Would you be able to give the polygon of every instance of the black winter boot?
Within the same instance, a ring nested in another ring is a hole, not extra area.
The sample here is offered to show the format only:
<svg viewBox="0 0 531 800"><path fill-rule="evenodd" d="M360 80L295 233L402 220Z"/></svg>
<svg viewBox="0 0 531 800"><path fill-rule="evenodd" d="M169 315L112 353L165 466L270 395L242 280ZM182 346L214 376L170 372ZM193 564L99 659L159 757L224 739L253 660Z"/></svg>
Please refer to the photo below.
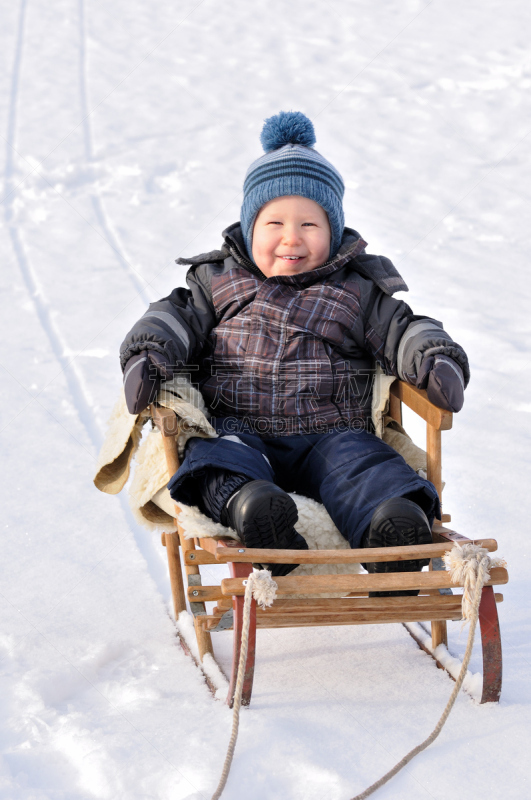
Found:
<svg viewBox="0 0 531 800"><path fill-rule="evenodd" d="M235 530L246 546L251 548L308 549L307 542L293 529L298 517L296 505L289 495L273 483L263 480L255 480L247 483L231 496L221 514L221 522ZM291 564L266 564L261 566L271 570L273 576L286 575L298 566Z"/></svg>
<svg viewBox="0 0 531 800"><path fill-rule="evenodd" d="M412 546L420 544L432 544L432 537L429 522L423 510L415 503L403 497L396 497L382 502L374 511L369 528L362 540L362 547L379 547ZM368 563L363 565L369 573L409 572L414 571L419 571L430 562L428 558L423 560L388 562L378 562ZM418 595L418 590L404 591L370 592L368 596L387 596Z"/></svg>

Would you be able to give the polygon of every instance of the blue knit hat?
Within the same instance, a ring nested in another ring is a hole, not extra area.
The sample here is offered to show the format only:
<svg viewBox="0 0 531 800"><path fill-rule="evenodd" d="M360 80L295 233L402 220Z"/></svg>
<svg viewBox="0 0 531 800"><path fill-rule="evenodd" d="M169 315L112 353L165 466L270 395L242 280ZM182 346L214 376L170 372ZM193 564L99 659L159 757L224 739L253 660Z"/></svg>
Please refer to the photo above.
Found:
<svg viewBox="0 0 531 800"><path fill-rule="evenodd" d="M282 196L299 195L317 202L327 213L331 230L330 258L336 254L341 242L344 226L344 214L342 205L344 185L341 175L326 159L313 149L316 139L312 122L301 112L281 112L265 121L260 139L266 154L252 163L247 172L244 181L244 196L241 212L241 227L248 253L252 259L252 235L255 219L261 207L270 200Z"/></svg>

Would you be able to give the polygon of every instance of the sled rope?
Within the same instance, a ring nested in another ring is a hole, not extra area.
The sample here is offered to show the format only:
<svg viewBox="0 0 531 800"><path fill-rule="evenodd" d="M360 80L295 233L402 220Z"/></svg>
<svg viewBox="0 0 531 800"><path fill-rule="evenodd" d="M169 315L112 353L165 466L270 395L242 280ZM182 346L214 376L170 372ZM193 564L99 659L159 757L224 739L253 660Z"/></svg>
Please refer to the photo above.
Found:
<svg viewBox="0 0 531 800"><path fill-rule="evenodd" d="M211 800L218 800L221 796L227 781L232 762L239 729L239 718L244 678L248 649L250 616L251 604L253 597L262 609L272 605L275 598L278 586L271 576L271 572L267 570L261 570L251 573L247 579L244 600L241 646L233 708L232 730L221 777L217 788Z"/></svg>
<svg viewBox="0 0 531 800"><path fill-rule="evenodd" d="M489 571L492 566L505 566L506 562L502 559L489 557L487 549L468 543L462 546L455 542L454 548L446 553L443 557L453 583L464 582L462 605L463 626L468 621L470 625L466 651L458 678L444 711L432 732L424 741L413 749L381 778L351 800L364 800L386 783L412 760L417 755L428 747L439 735L453 707L466 675L472 652L483 586L490 576Z"/></svg>

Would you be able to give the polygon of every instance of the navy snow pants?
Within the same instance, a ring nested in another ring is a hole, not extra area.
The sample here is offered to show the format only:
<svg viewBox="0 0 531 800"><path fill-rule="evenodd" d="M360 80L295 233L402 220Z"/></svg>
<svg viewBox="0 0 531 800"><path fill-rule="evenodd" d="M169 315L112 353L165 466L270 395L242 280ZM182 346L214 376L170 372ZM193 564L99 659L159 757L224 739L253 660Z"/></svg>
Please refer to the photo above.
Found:
<svg viewBox="0 0 531 800"><path fill-rule="evenodd" d="M274 482L284 490L309 497L323 504L337 527L353 548L359 547L363 535L370 523L373 512L382 501L394 497L406 497L417 503L425 512L431 524L440 513L438 495L432 483L420 477L395 450L374 435L365 431L333 431L328 433L266 438L234 426L235 432L216 439L193 438L188 441L183 463L168 485L172 498L176 501L206 509L201 497L209 490L212 496L212 481L216 481L214 492L221 488L220 475L234 483L235 476L243 476L249 480L265 480ZM223 419L211 420L218 433L224 434L226 427ZM219 514L208 510L211 506L205 510L219 522Z"/></svg>

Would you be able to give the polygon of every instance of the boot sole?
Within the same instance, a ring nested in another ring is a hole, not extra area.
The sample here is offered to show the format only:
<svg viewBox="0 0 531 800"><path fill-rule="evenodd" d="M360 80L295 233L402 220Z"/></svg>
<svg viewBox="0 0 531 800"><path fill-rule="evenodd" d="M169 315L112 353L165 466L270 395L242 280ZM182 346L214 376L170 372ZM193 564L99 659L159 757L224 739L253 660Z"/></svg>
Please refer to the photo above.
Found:
<svg viewBox="0 0 531 800"><path fill-rule="evenodd" d="M384 511L376 510L372 520L369 540L371 547L411 546L428 544L432 544L432 537L428 522L420 508L415 507L412 502L413 511L417 513L417 519L413 521L410 515L404 515L404 498L397 498L394 504L390 502L386 503ZM371 571L380 573L413 571L417 571L429 563L429 558L416 561L382 562L374 562Z"/></svg>
<svg viewBox="0 0 531 800"><path fill-rule="evenodd" d="M390 547L423 545L432 543L432 536L426 519L420 509L416 521L403 514L403 506L402 499L398 497L396 505L396 512L393 513L393 504L388 504L385 509L380 515L376 512L371 522L370 547ZM419 560L388 562L371 562L365 566L371 574L386 574L394 572L414 572L429 564L429 559L419 559ZM402 591L369 592L369 597L410 596L418 596L418 590L400 590Z"/></svg>
<svg viewBox="0 0 531 800"><path fill-rule="evenodd" d="M289 496L273 495L262 499L252 504L252 518L242 523L240 532L246 546L252 548L266 548L273 549L286 547L285 541L289 537L294 526L298 519L298 513L295 503Z"/></svg>
<svg viewBox="0 0 531 800"><path fill-rule="evenodd" d="M260 549L299 549L297 543L293 541L294 526L298 519L297 507L291 497L277 487L273 489L271 483L264 481L254 481L241 489L238 504L238 509L234 511L236 529L246 547ZM285 576L296 568L298 564L272 564L265 563L252 565L270 570L273 576Z"/></svg>

